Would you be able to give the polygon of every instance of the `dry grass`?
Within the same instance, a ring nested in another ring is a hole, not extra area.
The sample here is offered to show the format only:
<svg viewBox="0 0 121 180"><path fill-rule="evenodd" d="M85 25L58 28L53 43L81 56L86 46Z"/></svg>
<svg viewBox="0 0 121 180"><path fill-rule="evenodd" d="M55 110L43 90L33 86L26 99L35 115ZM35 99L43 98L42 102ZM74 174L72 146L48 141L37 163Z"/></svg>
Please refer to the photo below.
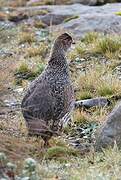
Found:
<svg viewBox="0 0 121 180"><path fill-rule="evenodd" d="M89 96L90 97L103 96L120 95L121 90L121 86L120 81L115 75L112 75L108 70L108 74L107 72L107 68L104 67L103 69L97 69L93 68L91 69L85 74L80 75L80 77L78 83L80 90L81 91L77 94L77 98L80 99L84 99ZM81 94L82 92L82 96L81 98ZM85 98L84 96L85 94Z"/></svg>
<svg viewBox="0 0 121 180"><path fill-rule="evenodd" d="M13 1L7 0L0 0L0 7L4 7L8 6L6 7L10 6L13 7L24 6L27 4L25 3L29 0L11 0Z"/></svg>
<svg viewBox="0 0 121 180"><path fill-rule="evenodd" d="M48 48L47 44L43 43L40 43L39 47L29 47L27 50L27 56L30 57L38 56L38 55L42 57L45 57L46 53L47 55Z"/></svg>
<svg viewBox="0 0 121 180"><path fill-rule="evenodd" d="M100 38L102 39L97 39L100 40L96 42L95 48L94 48L96 52L104 54L109 53L114 53L120 50L121 48L121 40L119 36L114 35L112 38L112 36L108 36L108 35L104 37Z"/></svg>
<svg viewBox="0 0 121 180"><path fill-rule="evenodd" d="M25 43L29 43L29 44L36 41L34 33L28 32L21 32L19 35L19 42L20 44Z"/></svg>

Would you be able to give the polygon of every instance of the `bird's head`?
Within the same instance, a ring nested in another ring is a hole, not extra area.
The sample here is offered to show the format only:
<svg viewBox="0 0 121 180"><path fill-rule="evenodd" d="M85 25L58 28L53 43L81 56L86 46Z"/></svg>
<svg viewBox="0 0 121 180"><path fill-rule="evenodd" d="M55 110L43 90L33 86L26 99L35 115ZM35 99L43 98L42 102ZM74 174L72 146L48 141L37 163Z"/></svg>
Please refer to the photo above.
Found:
<svg viewBox="0 0 121 180"><path fill-rule="evenodd" d="M63 34L62 34L55 40L54 47L57 47L61 49L59 50L63 50L65 53L71 46L71 44L75 44L74 43L72 38L69 34L65 33Z"/></svg>

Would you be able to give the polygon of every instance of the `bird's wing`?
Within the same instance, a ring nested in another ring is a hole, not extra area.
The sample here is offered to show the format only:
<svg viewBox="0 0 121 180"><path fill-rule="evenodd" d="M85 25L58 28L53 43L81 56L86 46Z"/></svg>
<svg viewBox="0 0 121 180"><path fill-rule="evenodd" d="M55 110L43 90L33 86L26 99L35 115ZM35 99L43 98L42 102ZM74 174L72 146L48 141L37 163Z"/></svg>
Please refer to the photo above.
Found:
<svg viewBox="0 0 121 180"><path fill-rule="evenodd" d="M28 91L28 95L27 93L23 100L23 104L22 108L24 108L24 111L28 113L31 116L35 118L43 119L44 121L44 119L48 121L50 119L52 119L54 103L51 93L52 90L51 89L46 81L45 82L43 81L39 81L38 80L37 85L34 86L34 84L31 88L29 93Z"/></svg>

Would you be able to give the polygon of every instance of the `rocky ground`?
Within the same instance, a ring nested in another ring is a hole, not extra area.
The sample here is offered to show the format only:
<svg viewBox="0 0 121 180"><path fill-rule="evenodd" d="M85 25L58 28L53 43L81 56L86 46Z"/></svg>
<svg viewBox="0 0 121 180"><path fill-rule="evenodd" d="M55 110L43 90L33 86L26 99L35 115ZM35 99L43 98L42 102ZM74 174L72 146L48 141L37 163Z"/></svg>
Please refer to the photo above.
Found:
<svg viewBox="0 0 121 180"><path fill-rule="evenodd" d="M43 164L41 168L47 168L43 156L49 159L57 159L57 162L49 162L50 167L52 163L53 166L48 175L44 174L45 179L52 177L56 179L62 179L65 175L65 179L69 179L69 175L66 171L68 172L69 168L74 166L75 171L80 179L80 164L73 166L77 160L82 162L85 154L90 156L90 150L91 152L91 159L85 160L86 166L94 163L92 145L95 140L94 134L96 130L104 121L106 116L112 109L118 98L119 101L121 94L121 87L120 83L121 73L121 67L120 63L121 57L121 40L120 36L121 26L121 3L107 4L103 6L88 6L80 4L62 5L56 5L32 6L29 1L21 7L10 5L5 8L5 2L0 4L0 72L1 70L0 83L0 150L6 153L11 160L21 161L26 157L30 156L36 159L40 162L43 160ZM75 94L76 100L93 98L102 96L108 98L111 102L110 106L98 107L93 107L88 109L84 108L79 108L74 111L72 124L64 129L61 136L52 139L51 144L53 148L49 148L46 153L46 150L41 148L43 140L34 138L28 138L25 123L20 110L20 106L21 100L29 83L42 72L47 62L53 41L58 34L65 31L71 33L76 42L68 54L70 69L75 89ZM58 173L60 168L64 169L64 175ZM57 165L62 161L67 163L61 165ZM57 177L51 173L57 171ZM97 162L101 158L95 156ZM79 172L75 169L79 167ZM72 178L76 178L76 173ZM86 177L83 173L82 177ZM65 148L66 148L66 156L65 153ZM102 174L99 175L103 178ZM118 156L116 153L114 156ZM69 161L69 156L71 157Z"/></svg>

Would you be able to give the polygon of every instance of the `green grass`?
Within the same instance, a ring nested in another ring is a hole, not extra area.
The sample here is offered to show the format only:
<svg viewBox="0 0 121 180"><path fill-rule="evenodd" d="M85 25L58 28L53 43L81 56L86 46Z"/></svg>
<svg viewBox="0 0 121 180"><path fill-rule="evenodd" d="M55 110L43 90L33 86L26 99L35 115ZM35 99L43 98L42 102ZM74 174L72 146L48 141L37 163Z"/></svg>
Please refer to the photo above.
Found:
<svg viewBox="0 0 121 180"><path fill-rule="evenodd" d="M75 149L67 147L55 146L56 147L52 147L48 149L45 155L45 158L48 159L57 159L58 160L59 159L62 163L62 160L68 160L69 156L77 156L78 155L78 151L75 150Z"/></svg>

